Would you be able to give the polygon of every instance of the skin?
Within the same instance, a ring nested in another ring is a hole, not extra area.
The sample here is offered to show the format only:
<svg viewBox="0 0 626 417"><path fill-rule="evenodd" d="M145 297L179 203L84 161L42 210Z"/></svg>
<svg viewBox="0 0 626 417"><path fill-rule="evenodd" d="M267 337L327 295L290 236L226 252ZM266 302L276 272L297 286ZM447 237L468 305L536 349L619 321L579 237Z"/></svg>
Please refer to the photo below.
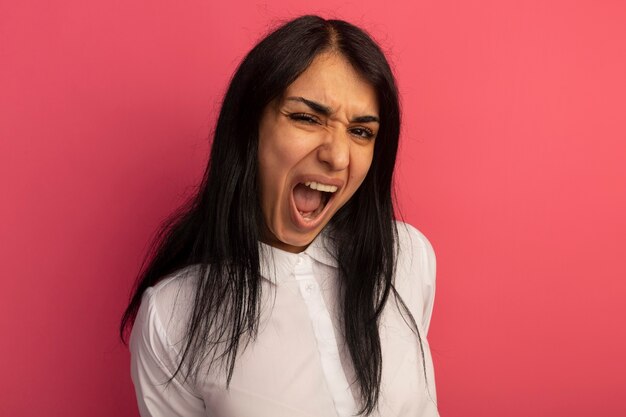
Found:
<svg viewBox="0 0 626 417"><path fill-rule="evenodd" d="M362 78L342 55L335 52L327 52L317 56L311 64L286 90L280 98L272 102L265 108L259 127L259 182L261 206L265 223L262 238L265 243L283 250L296 253L303 251L328 223L334 214L351 198L363 181L372 163L375 139L379 128L378 115L379 108L374 87ZM312 177L323 183L334 183L338 188L322 213L313 221L302 220L294 209L292 192L297 183Z"/></svg>

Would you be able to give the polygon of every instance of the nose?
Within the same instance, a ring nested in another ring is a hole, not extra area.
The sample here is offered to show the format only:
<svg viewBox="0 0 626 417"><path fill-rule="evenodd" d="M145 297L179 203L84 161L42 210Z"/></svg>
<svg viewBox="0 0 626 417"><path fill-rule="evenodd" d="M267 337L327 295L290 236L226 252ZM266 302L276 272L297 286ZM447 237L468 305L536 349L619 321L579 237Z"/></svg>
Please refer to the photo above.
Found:
<svg viewBox="0 0 626 417"><path fill-rule="evenodd" d="M318 150L318 159L332 171L338 171L346 169L348 167L350 159L350 142L347 134L338 129L326 133L323 141Z"/></svg>

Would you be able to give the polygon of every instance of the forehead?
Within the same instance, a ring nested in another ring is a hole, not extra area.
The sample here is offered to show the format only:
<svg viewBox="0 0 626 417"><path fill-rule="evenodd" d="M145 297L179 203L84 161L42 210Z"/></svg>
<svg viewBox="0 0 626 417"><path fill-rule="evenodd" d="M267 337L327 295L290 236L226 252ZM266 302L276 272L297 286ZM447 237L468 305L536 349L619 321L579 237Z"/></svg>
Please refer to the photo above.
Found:
<svg viewBox="0 0 626 417"><path fill-rule="evenodd" d="M294 96L307 98L330 107L336 112L343 111L352 115L356 113L371 114L379 114L378 102L375 89L365 78L356 71L346 58L337 53L327 52L317 56L306 70L291 84L286 89L284 97Z"/></svg>

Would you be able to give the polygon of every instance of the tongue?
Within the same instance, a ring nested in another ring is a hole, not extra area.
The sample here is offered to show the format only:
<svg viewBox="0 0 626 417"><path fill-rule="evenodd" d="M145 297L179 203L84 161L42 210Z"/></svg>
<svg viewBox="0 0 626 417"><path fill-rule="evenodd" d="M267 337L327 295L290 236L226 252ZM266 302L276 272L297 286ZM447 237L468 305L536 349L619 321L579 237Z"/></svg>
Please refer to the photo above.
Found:
<svg viewBox="0 0 626 417"><path fill-rule="evenodd" d="M321 200L321 191L314 190L308 187L303 184L298 184L294 189L293 193L294 197L294 201L297 209L302 212L311 212L315 210L320 206Z"/></svg>

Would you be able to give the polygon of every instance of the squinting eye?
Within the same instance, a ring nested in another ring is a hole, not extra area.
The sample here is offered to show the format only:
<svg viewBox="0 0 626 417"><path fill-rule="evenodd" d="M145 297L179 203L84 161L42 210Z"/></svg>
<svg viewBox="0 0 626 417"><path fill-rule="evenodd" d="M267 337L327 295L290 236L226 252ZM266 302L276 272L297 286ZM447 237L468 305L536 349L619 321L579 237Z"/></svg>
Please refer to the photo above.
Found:
<svg viewBox="0 0 626 417"><path fill-rule="evenodd" d="M314 116L304 113L293 113L288 116L290 119L310 124L320 124L320 121Z"/></svg>
<svg viewBox="0 0 626 417"><path fill-rule="evenodd" d="M351 129L350 128L350 132L354 135L363 138L367 139L371 139L375 137L373 131L367 128L359 127Z"/></svg>

